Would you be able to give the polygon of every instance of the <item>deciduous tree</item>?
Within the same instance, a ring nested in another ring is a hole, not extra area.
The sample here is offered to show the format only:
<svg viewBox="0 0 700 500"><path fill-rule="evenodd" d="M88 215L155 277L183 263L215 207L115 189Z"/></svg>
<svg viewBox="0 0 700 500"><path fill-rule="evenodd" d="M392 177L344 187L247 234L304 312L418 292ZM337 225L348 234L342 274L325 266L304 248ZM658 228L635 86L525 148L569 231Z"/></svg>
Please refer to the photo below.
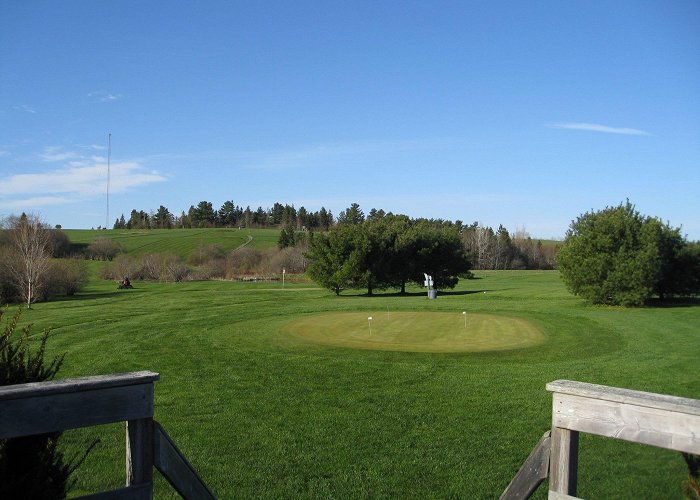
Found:
<svg viewBox="0 0 700 500"><path fill-rule="evenodd" d="M52 234L47 225L42 222L38 216L23 214L19 217L10 217L9 222L9 231L7 239L10 247L10 254L5 261L11 278L19 290L23 299L29 309L40 295L50 264Z"/></svg>

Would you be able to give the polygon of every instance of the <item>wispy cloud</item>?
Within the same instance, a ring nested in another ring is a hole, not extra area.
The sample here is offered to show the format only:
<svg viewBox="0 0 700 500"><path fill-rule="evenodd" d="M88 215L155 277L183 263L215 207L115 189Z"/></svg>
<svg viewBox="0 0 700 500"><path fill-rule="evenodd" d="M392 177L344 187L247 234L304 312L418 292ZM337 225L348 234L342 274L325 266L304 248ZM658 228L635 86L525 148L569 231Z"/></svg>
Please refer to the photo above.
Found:
<svg viewBox="0 0 700 500"><path fill-rule="evenodd" d="M96 91L88 93L88 97L99 100L101 102L111 102L122 98L122 94L115 94L110 92L104 91Z"/></svg>
<svg viewBox="0 0 700 500"><path fill-rule="evenodd" d="M37 112L35 109L28 105L23 104L23 105L12 106L14 110L21 111L32 114L36 114Z"/></svg>
<svg viewBox="0 0 700 500"><path fill-rule="evenodd" d="M0 184L0 207L10 208L33 207L71 203L103 195L107 188L107 159L100 156L82 156L78 153L63 151L53 151L49 148L39 157L45 162L63 162L61 166L36 173L23 173L6 176ZM166 178L156 172L147 172L138 161L121 161L110 164L110 192L115 193L122 192L154 183L163 182Z"/></svg>
<svg viewBox="0 0 700 500"><path fill-rule="evenodd" d="M648 136L652 134L642 130L633 128L612 127L610 126L592 123L580 123L574 122L572 123L556 123L547 125L549 128L571 130L589 131L612 134L630 135L637 136Z"/></svg>
<svg viewBox="0 0 700 500"><path fill-rule="evenodd" d="M79 154L71 151L65 151L60 147L53 146L45 148L44 152L39 155L42 160L46 162L61 162L69 160L73 160L82 157Z"/></svg>
<svg viewBox="0 0 700 500"><path fill-rule="evenodd" d="M302 147L285 150L248 152L240 154L238 159L244 167L256 170L274 170L325 166L340 159L355 159L368 156L376 158L421 150L435 150L445 148L454 147L454 140L445 138L422 139L389 141L333 143Z"/></svg>

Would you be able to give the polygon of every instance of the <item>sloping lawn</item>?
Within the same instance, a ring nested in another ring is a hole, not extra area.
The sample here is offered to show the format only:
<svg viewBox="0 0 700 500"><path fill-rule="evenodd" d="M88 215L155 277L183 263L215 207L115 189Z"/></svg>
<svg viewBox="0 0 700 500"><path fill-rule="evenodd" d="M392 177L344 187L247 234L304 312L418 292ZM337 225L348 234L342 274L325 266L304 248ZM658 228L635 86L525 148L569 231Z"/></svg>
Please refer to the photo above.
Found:
<svg viewBox="0 0 700 500"><path fill-rule="evenodd" d="M544 384L563 378L700 399L700 307L691 304L654 308L625 309L588 306L566 292L556 272L477 272L477 279L461 282L457 289L430 301L423 290L415 289L407 296L380 294L372 297L346 292L339 297L313 286L270 283L198 282L170 284L135 283L135 289L119 291L112 282L96 282L72 300L38 304L23 314L22 322L34 322L34 331L53 325L52 353L67 351L62 377L144 370L159 372L162 378L156 385L156 416L219 498L497 498L550 424L551 398ZM361 349L310 342L285 333L289 325L321 313L386 314L390 312L450 313L463 322L463 313L521 319L542 333L544 341L519 349L478 352L440 353ZM688 473L678 453L583 435L580 443L579 496L586 498L680 498L680 483ZM75 495L122 486L124 479L124 439L121 425L66 432L68 457L76 453L95 436L102 440L76 475ZM175 495L161 478L156 485L156 499ZM546 484L542 486L537 498L546 498Z"/></svg>

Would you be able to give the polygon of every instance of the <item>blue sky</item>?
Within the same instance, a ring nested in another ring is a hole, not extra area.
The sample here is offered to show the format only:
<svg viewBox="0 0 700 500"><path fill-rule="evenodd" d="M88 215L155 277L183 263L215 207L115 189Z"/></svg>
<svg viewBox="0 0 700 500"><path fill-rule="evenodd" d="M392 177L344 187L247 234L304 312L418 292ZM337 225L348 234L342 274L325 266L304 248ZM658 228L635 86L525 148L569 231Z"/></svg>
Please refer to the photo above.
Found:
<svg viewBox="0 0 700 500"><path fill-rule="evenodd" d="M163 205L176 214L205 199L218 208L227 200L253 209L279 202L317 211L322 205L336 214L356 201L366 213L373 207L417 217L434 217L525 230L537 238L563 237L571 221L582 213L631 200L643 214L660 217L700 241L700 1L403 1L186 2L98 1L42 1L4 2L0 9L0 216L32 211L51 224L80 229L107 224L107 144L112 133L109 223L134 209L152 211Z"/></svg>

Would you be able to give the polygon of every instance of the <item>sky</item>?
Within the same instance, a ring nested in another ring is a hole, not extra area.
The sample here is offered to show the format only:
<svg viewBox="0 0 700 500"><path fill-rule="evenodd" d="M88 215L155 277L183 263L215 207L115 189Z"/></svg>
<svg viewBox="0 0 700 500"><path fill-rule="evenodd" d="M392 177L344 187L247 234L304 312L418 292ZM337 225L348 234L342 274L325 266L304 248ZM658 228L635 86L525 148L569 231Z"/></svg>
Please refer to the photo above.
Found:
<svg viewBox="0 0 700 500"><path fill-rule="evenodd" d="M693 240L700 240L700 2L696 0L650 1L381 1L99 1L73 0L66 2L23 0L0 4L0 217L27 212L65 228L111 227L122 213L127 219L132 209L150 212L162 205L177 215L202 201L268 208L277 202L316 211L324 207L336 215L355 202L367 213L373 208L416 217L439 218L526 231L536 238L563 238L572 221L582 214L631 201L642 214L660 218Z"/></svg>

